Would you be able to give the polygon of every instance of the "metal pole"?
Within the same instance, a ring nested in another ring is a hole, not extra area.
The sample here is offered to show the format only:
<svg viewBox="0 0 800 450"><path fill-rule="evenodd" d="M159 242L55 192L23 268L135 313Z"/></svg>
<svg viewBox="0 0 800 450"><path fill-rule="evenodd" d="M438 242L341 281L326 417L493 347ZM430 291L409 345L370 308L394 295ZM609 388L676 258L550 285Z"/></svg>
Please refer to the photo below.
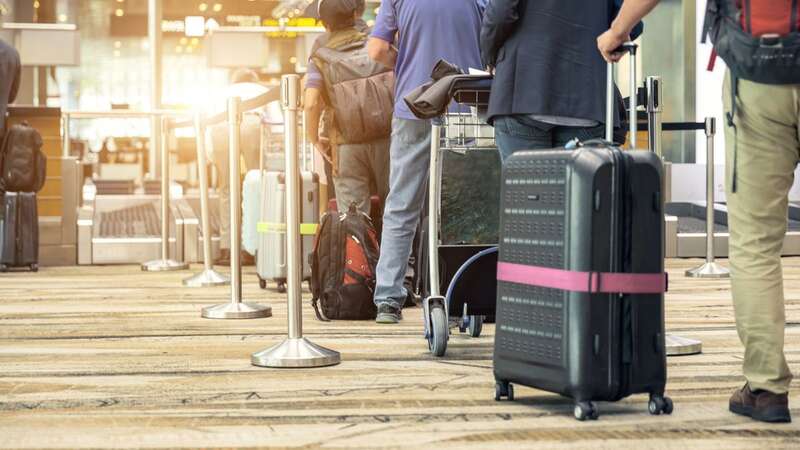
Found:
<svg viewBox="0 0 800 450"><path fill-rule="evenodd" d="M162 86L162 0L148 0L148 23L149 51L151 75L150 109L154 112L161 108ZM151 120L150 147L149 147L148 170L147 174L150 179L154 179L158 176L157 171L157 165L156 161L159 156L158 141L160 134L160 122L158 116L152 115Z"/></svg>
<svg viewBox="0 0 800 450"><path fill-rule="evenodd" d="M241 98L237 97L228 98L229 164L230 218L230 237L231 241L230 258L230 303L203 308L201 315L205 318L218 319L244 319L270 317L272 314L271 307L252 303L242 303L241 256L241 189L239 163L240 155L240 129L242 116L241 107Z"/></svg>
<svg viewBox="0 0 800 450"><path fill-rule="evenodd" d="M161 137L160 141L161 147L161 258L157 260L149 261L142 264L141 269L149 272L184 270L189 268L188 263L172 260L169 257L170 213L170 190L169 167L170 164L168 138L169 134L169 119L165 117L161 117L160 123Z"/></svg>
<svg viewBox="0 0 800 450"><path fill-rule="evenodd" d="M66 158L70 157L71 153L71 132L70 130L71 122L69 113L64 113L62 116L62 139L63 137L62 146L62 156Z"/></svg>
<svg viewBox="0 0 800 450"><path fill-rule="evenodd" d="M440 279L438 259L439 207L438 206L439 194L438 189L439 185L438 180L440 140L441 126L433 123L432 128L432 137L431 144L429 180L428 185L429 194L428 209L428 263L430 280L429 284L430 294L431 297L440 297Z"/></svg>
<svg viewBox="0 0 800 450"><path fill-rule="evenodd" d="M210 212L208 195L208 178L205 145L205 129L202 124L202 114L197 113L194 118L194 125L196 137L196 148L198 169L200 196L201 221L203 242L204 270L201 272L189 278L183 280L184 285L190 287L202 287L226 285L231 281L225 276L217 272L213 268L213 258L211 248L212 236L210 224Z"/></svg>
<svg viewBox="0 0 800 450"><path fill-rule="evenodd" d="M613 82L614 78L614 69L613 64L607 64L607 81L606 104L606 123L605 140L612 143L614 139L613 133L614 127L614 123L613 119L614 115L614 86Z"/></svg>
<svg viewBox="0 0 800 450"><path fill-rule="evenodd" d="M303 263L301 257L300 214L300 176L298 164L298 116L300 108L300 84L299 75L283 75L281 82L281 99L284 111L284 119L286 178L286 227L287 250L288 338L271 348L252 354L251 363L257 366L280 368L308 368L334 365L340 363L340 353L317 345L303 337L302 326L302 310L301 279Z"/></svg>
<svg viewBox="0 0 800 450"><path fill-rule="evenodd" d="M638 46L633 44L630 48L629 66L630 70L630 82L631 90L629 99L630 105L629 111L630 133L629 142L630 140L630 149L637 149L638 131L638 117L637 113L638 93L637 73L636 56Z"/></svg>
<svg viewBox="0 0 800 450"><path fill-rule="evenodd" d="M662 95L662 84L660 76L651 76L646 79L647 101L648 125L648 140L650 148L659 158L663 158L662 141L662 117L663 107L661 103Z"/></svg>
<svg viewBox="0 0 800 450"><path fill-rule="evenodd" d="M302 135L301 139L302 165L302 171L309 171L308 162L308 149L307 135L307 130L306 115L304 110L302 113Z"/></svg>
<svg viewBox="0 0 800 450"><path fill-rule="evenodd" d="M696 278L729 278L730 274L729 270L715 262L715 206L714 171L715 167L714 158L714 139L716 132L716 118L710 117L705 120L705 130L707 146L707 168L706 223L706 245L707 249L706 262L700 266L686 272L686 276Z"/></svg>

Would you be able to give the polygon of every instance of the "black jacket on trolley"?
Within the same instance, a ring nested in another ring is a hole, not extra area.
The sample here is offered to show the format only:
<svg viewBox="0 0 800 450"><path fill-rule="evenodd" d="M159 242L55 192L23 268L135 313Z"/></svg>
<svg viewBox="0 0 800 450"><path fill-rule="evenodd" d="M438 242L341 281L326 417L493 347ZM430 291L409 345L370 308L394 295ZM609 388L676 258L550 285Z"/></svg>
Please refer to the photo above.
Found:
<svg viewBox="0 0 800 450"><path fill-rule="evenodd" d="M531 114L587 119L605 123L605 98L606 64L597 49L596 38L608 29L614 10L613 1L591 0L493 0L488 3L484 16L481 34L481 54L485 65L495 67L495 76L489 104L489 116ZM619 113L614 124L619 126Z"/></svg>

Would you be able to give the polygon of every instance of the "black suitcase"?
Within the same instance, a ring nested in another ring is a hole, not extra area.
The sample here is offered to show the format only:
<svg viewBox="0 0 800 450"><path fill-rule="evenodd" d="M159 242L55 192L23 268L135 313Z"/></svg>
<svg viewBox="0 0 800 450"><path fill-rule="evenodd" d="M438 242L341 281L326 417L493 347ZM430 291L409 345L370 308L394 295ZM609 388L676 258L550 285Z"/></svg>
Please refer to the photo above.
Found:
<svg viewBox="0 0 800 450"><path fill-rule="evenodd" d="M664 302L667 280L664 270L664 223L662 187L662 163L655 154L645 151L623 151L604 142L573 150L530 151L515 153L504 165L501 199L501 226L494 362L497 401L506 396L513 401L513 384L517 383L574 398L576 419L596 419L599 413L592 401L616 401L635 393L650 393L649 409L652 414L672 413L672 401L665 397L666 369Z"/></svg>
<svg viewBox="0 0 800 450"><path fill-rule="evenodd" d="M18 192L0 193L0 246L0 272L7 272L10 268L25 267L33 271L38 271L38 254L39 240L38 217L36 193Z"/></svg>

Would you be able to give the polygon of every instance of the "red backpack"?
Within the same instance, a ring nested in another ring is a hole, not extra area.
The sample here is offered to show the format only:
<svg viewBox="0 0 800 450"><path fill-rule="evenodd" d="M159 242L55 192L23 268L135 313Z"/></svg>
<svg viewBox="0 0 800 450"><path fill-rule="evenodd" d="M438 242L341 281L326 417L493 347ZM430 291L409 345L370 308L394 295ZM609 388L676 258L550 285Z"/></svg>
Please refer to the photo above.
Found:
<svg viewBox="0 0 800 450"><path fill-rule="evenodd" d="M717 54L727 63L734 79L740 78L765 84L800 84L800 0L708 0L702 36L702 43L709 37L714 45L714 53L708 67L713 70L713 62Z"/></svg>

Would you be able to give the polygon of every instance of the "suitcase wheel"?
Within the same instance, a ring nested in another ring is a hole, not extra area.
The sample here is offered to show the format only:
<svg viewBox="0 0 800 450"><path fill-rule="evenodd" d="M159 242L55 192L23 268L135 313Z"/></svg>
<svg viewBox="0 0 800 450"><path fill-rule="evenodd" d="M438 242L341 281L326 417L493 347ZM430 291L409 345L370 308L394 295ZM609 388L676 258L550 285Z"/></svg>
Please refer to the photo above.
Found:
<svg viewBox="0 0 800 450"><path fill-rule="evenodd" d="M261 289L265 289L267 288L267 284L266 280L259 278L259 285Z"/></svg>
<svg viewBox="0 0 800 450"><path fill-rule="evenodd" d="M596 406L593 402L577 402L574 409L574 416L577 420L581 421L590 420L597 420L599 416L599 412Z"/></svg>
<svg viewBox="0 0 800 450"><path fill-rule="evenodd" d="M37 263L32 263L34 264L30 264L30 270L33 272L38 272L39 267Z"/></svg>
<svg viewBox="0 0 800 450"><path fill-rule="evenodd" d="M286 282L278 282L277 287L277 292L282 294L287 292Z"/></svg>
<svg viewBox="0 0 800 450"><path fill-rule="evenodd" d="M486 316L478 315L473 315L469 317L469 326L468 324L469 335L474 338L480 337L482 330L483 324Z"/></svg>
<svg viewBox="0 0 800 450"><path fill-rule="evenodd" d="M430 308L430 316L428 319L431 325L431 332L428 341L429 349L433 355L439 357L444 356L446 350L449 331L449 325L445 310L441 305L432 305Z"/></svg>
<svg viewBox="0 0 800 450"><path fill-rule="evenodd" d="M501 401L504 397L508 399L508 401L514 401L514 387L511 383L503 381L497 381L495 387L495 401Z"/></svg>
<svg viewBox="0 0 800 450"><path fill-rule="evenodd" d="M0 264L0 272L8 272L9 269L7 265L3 264Z"/></svg>
<svg viewBox="0 0 800 450"><path fill-rule="evenodd" d="M648 409L651 415L659 415L663 413L668 415L672 413L673 409L673 404L672 400L668 397L663 396L659 395L651 395L650 399L648 403Z"/></svg>

